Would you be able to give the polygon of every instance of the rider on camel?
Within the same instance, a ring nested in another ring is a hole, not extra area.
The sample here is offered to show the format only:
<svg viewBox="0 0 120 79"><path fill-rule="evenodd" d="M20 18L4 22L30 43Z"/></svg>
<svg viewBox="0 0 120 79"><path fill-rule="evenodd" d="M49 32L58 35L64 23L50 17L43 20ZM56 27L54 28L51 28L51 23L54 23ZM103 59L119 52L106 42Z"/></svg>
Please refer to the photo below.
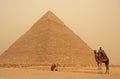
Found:
<svg viewBox="0 0 120 79"><path fill-rule="evenodd" d="M107 57L104 50L103 51L102 47L99 47L98 53L102 56L99 57L103 59Z"/></svg>

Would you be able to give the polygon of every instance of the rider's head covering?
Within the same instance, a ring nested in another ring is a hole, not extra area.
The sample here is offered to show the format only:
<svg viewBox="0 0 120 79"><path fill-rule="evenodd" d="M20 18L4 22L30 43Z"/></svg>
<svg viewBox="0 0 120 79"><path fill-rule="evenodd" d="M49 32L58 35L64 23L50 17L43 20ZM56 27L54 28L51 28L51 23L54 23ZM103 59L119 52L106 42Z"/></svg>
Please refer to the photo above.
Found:
<svg viewBox="0 0 120 79"><path fill-rule="evenodd" d="M102 47L99 47L99 49L102 49Z"/></svg>

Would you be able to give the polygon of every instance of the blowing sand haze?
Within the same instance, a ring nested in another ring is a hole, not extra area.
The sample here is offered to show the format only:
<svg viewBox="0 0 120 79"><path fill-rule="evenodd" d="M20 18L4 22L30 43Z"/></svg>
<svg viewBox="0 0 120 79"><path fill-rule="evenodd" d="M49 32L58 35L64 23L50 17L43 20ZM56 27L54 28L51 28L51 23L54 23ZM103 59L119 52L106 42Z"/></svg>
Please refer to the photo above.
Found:
<svg viewBox="0 0 120 79"><path fill-rule="evenodd" d="M0 67L1 65L0 72L0 79L119 79L120 77L120 67L111 67L110 74L110 75L101 74L97 74L97 70L96 63L94 57L94 53L92 49L79 37L74 33L54 14L50 11L49 11L33 25L30 30L29 30L24 34L9 47L0 57ZM56 64L57 64L58 69L57 73L56 71L50 71L50 66L55 63Z"/></svg>

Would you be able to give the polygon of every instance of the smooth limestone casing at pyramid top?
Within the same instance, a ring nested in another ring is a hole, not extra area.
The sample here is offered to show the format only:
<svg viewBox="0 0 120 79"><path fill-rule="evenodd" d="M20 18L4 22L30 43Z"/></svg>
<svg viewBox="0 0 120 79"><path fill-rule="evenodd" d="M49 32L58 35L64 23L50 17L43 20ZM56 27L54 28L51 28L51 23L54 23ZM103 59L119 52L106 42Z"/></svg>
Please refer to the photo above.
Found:
<svg viewBox="0 0 120 79"><path fill-rule="evenodd" d="M75 66L82 65L93 65L97 64L95 63L93 50L79 37L70 30L59 18L50 11L48 11L43 17L34 24L30 30L29 30L11 45L0 57L0 64L9 64L26 65L50 65L54 63L57 63L62 65L66 65L70 66L71 65Z"/></svg>

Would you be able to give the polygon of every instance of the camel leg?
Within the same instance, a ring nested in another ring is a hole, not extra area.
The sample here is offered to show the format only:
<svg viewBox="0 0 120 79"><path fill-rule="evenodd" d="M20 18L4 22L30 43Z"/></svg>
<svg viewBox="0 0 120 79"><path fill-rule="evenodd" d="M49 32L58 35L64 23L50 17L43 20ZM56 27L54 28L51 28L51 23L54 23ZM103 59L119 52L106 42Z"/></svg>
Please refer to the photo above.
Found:
<svg viewBox="0 0 120 79"><path fill-rule="evenodd" d="M98 75L100 70L99 64L100 63L97 63L98 67Z"/></svg>
<svg viewBox="0 0 120 79"><path fill-rule="evenodd" d="M100 74L102 74L102 63L100 63Z"/></svg>
<svg viewBox="0 0 120 79"><path fill-rule="evenodd" d="M105 74L109 74L109 59L106 63L105 61L106 70Z"/></svg>
<svg viewBox="0 0 120 79"><path fill-rule="evenodd" d="M100 67L98 63L98 75L100 72Z"/></svg>
<svg viewBox="0 0 120 79"><path fill-rule="evenodd" d="M100 61L98 64L98 74L102 74L102 63Z"/></svg>

